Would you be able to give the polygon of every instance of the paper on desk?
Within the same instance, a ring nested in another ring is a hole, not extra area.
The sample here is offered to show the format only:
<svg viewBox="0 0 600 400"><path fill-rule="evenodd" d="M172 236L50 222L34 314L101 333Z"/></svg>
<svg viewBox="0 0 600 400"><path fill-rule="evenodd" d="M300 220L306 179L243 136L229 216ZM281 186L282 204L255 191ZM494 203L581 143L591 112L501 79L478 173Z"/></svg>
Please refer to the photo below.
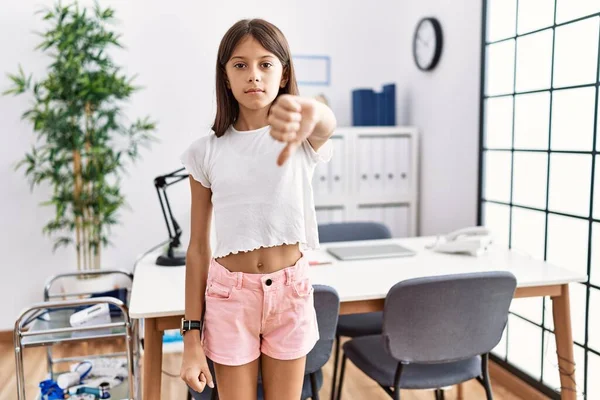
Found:
<svg viewBox="0 0 600 400"><path fill-rule="evenodd" d="M319 265L330 264L335 263L335 258L334 258L324 250L305 250L304 253L309 261L309 265L314 266Z"/></svg>

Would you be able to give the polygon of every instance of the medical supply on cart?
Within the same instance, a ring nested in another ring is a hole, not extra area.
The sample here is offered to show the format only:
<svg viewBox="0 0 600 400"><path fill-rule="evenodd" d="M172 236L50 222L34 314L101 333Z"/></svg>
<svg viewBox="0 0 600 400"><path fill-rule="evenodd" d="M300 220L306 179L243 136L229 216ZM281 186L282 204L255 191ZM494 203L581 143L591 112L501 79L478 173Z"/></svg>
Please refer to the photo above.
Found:
<svg viewBox="0 0 600 400"><path fill-rule="evenodd" d="M106 324L111 323L111 319L109 305L106 303L100 303L74 313L70 316L69 321L72 327L87 326Z"/></svg>
<svg viewBox="0 0 600 400"><path fill-rule="evenodd" d="M48 379L40 382L39 386L42 400L49 400L64 399L64 391L57 384L54 380Z"/></svg>
<svg viewBox="0 0 600 400"><path fill-rule="evenodd" d="M92 364L88 361L84 361L74 365L72 369L71 367L71 372L67 372L59 375L56 381L59 387L63 389L67 389L73 386L80 384L82 380L89 374L92 368Z"/></svg>
<svg viewBox="0 0 600 400"><path fill-rule="evenodd" d="M90 363L91 369L89 376L90 378L95 377L115 377L126 378L128 374L127 363L127 359L124 357L103 357L86 360L86 363ZM72 364L69 370L73 371L77 368L77 364Z"/></svg>
<svg viewBox="0 0 600 400"><path fill-rule="evenodd" d="M98 399L110 399L110 391L111 385L107 382L101 382L99 385L95 386L88 383L84 385L76 386L78 387L73 387L69 389L69 394L73 395L88 394L94 395Z"/></svg>
<svg viewBox="0 0 600 400"><path fill-rule="evenodd" d="M70 371L59 375L56 381L50 379L40 382L41 400L72 399L110 399L111 395L110 390L122 384L124 380L128 376L126 359L121 357L102 357L71 364Z"/></svg>

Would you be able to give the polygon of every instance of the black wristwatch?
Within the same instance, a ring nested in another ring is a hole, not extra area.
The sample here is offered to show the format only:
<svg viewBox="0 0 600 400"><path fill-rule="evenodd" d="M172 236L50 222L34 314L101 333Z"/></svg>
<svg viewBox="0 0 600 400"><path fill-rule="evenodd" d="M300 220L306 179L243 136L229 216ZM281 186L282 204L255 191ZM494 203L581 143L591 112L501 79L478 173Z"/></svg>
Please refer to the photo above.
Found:
<svg viewBox="0 0 600 400"><path fill-rule="evenodd" d="M202 327L202 322L198 320L186 320L182 317L181 321L180 332L182 336L187 332L187 331L196 329L200 331L201 331Z"/></svg>

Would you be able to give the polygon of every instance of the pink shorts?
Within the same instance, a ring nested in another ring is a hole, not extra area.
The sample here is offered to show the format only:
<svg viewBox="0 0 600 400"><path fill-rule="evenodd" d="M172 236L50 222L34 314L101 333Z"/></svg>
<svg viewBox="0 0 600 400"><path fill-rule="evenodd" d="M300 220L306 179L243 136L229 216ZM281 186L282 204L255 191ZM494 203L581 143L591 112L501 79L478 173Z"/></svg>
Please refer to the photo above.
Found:
<svg viewBox="0 0 600 400"><path fill-rule="evenodd" d="M211 259L205 295L205 310L202 337L202 345L206 356L216 363L230 366L246 364L256 359L263 353L272 358L283 360L290 360L302 357L309 353L319 338L318 326L314 306L313 288L308 275L309 264L305 254L294 265L269 274L252 274L230 271L220 264L215 259Z"/></svg>

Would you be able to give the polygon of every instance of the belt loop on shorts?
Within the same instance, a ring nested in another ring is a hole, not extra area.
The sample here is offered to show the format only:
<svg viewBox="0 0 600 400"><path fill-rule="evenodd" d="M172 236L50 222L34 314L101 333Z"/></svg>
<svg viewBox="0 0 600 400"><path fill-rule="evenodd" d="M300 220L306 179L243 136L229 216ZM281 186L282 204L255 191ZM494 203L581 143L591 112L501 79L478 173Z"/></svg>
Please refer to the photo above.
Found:
<svg viewBox="0 0 600 400"><path fill-rule="evenodd" d="M237 272L237 280L236 287L239 291L242 287L243 279L243 273L241 272Z"/></svg>
<svg viewBox="0 0 600 400"><path fill-rule="evenodd" d="M287 268L285 269L286 275L286 285L288 285L288 286L292 284L294 279L294 269L292 268Z"/></svg>

